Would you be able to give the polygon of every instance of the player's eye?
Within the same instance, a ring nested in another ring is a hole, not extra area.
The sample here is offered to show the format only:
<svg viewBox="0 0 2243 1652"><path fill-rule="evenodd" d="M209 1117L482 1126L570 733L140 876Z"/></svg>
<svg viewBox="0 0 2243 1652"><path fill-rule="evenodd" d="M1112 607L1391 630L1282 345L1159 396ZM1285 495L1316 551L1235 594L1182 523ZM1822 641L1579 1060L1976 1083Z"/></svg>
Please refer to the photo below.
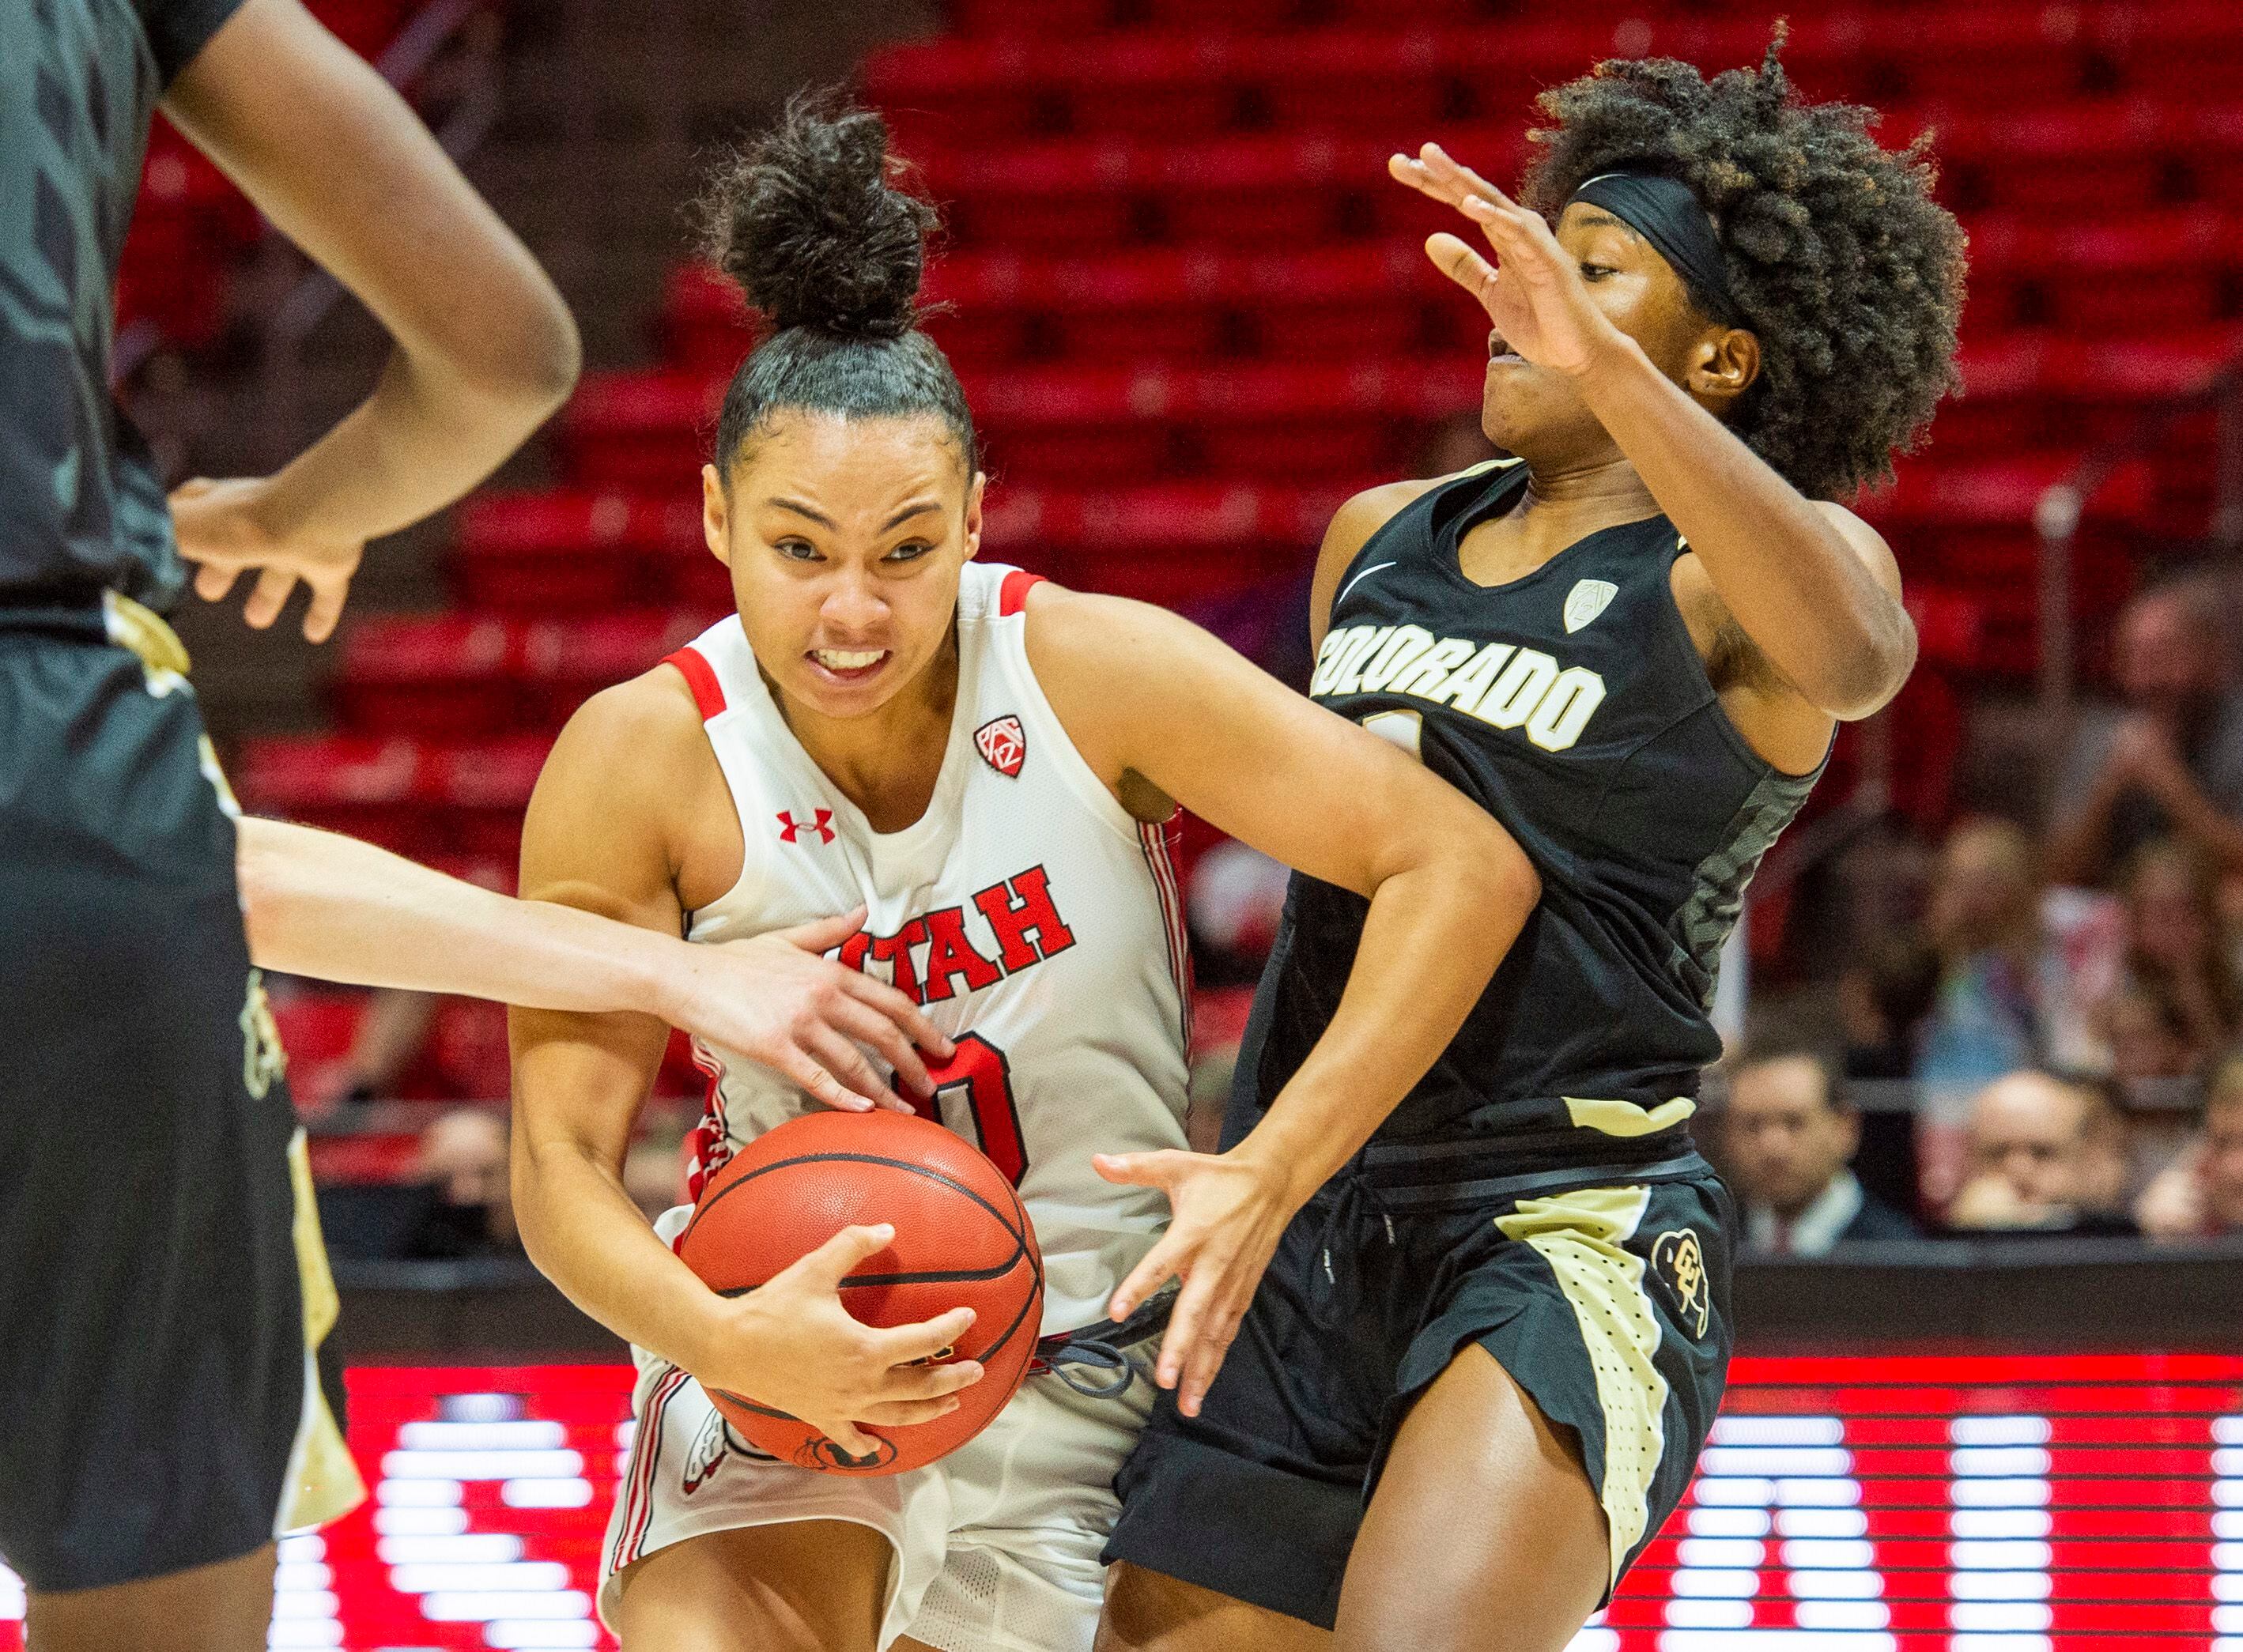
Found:
<svg viewBox="0 0 2243 1652"><path fill-rule="evenodd" d="M777 554L784 559L800 561L819 561L818 550L807 541L798 538L790 537L775 541L773 547Z"/></svg>
<svg viewBox="0 0 2243 1652"><path fill-rule="evenodd" d="M910 562L933 552L933 545L926 541L915 540L900 543L891 550L885 560L892 562Z"/></svg>
<svg viewBox="0 0 2243 1652"><path fill-rule="evenodd" d="M1586 261L1583 261L1579 267L1585 280L1595 281L1617 272L1614 267Z"/></svg>

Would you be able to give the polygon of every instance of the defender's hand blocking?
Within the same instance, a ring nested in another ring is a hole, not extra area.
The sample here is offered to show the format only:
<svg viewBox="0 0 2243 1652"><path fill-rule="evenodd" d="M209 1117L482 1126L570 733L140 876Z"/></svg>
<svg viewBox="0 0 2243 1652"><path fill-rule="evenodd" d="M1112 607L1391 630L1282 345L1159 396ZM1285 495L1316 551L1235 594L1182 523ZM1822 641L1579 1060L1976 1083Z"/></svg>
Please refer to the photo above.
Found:
<svg viewBox="0 0 2243 1652"><path fill-rule="evenodd" d="M180 554L198 565L193 585L199 596L212 602L224 599L245 570L259 574L243 611L251 627L266 629L279 617L300 578L312 594L303 626L305 637L315 643L326 641L335 628L365 549L363 540L324 539L288 532L268 520L265 510L269 494L265 479L199 480L185 481L169 496Z"/></svg>
<svg viewBox="0 0 2243 1652"><path fill-rule="evenodd" d="M869 1046L887 1061L900 1085L920 1097L933 1093L920 1049L946 1060L955 1051L952 1044L900 991L821 955L854 934L866 916L862 910L755 938L716 946L680 944L673 952L662 1017L684 1031L772 1067L825 1105L855 1111L880 1106L904 1112L914 1111L882 1078L859 1045Z"/></svg>
<svg viewBox="0 0 2243 1652"><path fill-rule="evenodd" d="M1155 1293L1170 1276L1183 1281L1160 1351L1155 1376L1161 1387L1179 1390L1179 1407L1187 1416L1197 1414L1286 1226L1299 1205L1281 1176L1236 1151L1220 1156L1172 1151L1139 1154L1093 1156L1094 1169L1108 1181L1161 1188L1171 1202L1170 1227L1114 1294L1108 1312L1117 1322Z"/></svg>
<svg viewBox="0 0 2243 1652"><path fill-rule="evenodd" d="M692 1373L707 1389L745 1396L812 1425L852 1456L873 1456L879 1443L861 1433L859 1425L899 1427L931 1421L958 1408L955 1393L981 1380L983 1367L969 1360L936 1366L973 1323L973 1311L962 1306L919 1324L885 1330L866 1326L849 1314L839 1296L839 1282L895 1238L892 1226L850 1226L745 1296L725 1300L711 1353L693 1364Z"/></svg>
<svg viewBox="0 0 2243 1652"><path fill-rule="evenodd" d="M1429 237L1425 249L1437 267L1479 301L1505 346L1534 365L1578 375L1587 373L1624 336L1597 307L1578 269L1541 215L1519 205L1492 183L1452 159L1438 144L1427 143L1415 159L1397 153L1389 159L1390 175L1420 192L1454 207L1479 226L1499 261L1494 266L1456 236L1444 232Z"/></svg>

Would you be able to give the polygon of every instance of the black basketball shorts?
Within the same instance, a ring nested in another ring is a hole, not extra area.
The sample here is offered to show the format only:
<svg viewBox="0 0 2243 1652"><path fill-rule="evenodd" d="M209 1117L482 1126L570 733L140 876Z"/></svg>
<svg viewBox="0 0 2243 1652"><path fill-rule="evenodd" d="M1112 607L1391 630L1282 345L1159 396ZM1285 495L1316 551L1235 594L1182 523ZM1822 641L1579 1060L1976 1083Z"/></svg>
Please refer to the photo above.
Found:
<svg viewBox="0 0 2243 1652"><path fill-rule="evenodd" d="M1407 1165L1352 1165L1318 1192L1291 1222L1198 1418L1184 1418L1167 1393L1117 1482L1124 1510L1104 1554L1329 1628L1352 1544L1386 1453L1414 1401L1467 1346L1484 1346L1575 1444L1606 1516L1612 1585L1681 1501L1720 1402L1732 1340L1728 1308L1734 1205L1705 1160L1687 1151L1615 1175L1579 1171L1414 1185Z"/></svg>
<svg viewBox="0 0 2243 1652"><path fill-rule="evenodd" d="M235 875L235 829L192 695L165 654L178 644L152 616L104 621L103 612L0 610L0 1556L39 1592L128 1582L245 1555L274 1538L287 1493L311 1488L333 1513L336 1474L353 1480L310 1372L305 1322L332 1317L315 1219L300 1237L297 1190L303 1162L272 1020L248 953Z"/></svg>

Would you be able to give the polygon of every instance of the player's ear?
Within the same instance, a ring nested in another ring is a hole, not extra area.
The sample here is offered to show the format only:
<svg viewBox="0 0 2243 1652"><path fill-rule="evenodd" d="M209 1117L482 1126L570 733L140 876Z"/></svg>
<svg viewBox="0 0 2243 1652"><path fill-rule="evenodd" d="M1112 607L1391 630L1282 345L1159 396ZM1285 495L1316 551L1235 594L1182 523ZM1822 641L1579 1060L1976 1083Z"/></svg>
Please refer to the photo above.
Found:
<svg viewBox="0 0 2243 1652"><path fill-rule="evenodd" d="M729 568L731 559L729 538L729 501L720 473L714 464L704 464L702 469L704 540L711 553L719 562Z"/></svg>
<svg viewBox="0 0 2243 1652"><path fill-rule="evenodd" d="M1686 377L1687 386L1700 401L1719 415L1757 379L1761 367L1761 352L1756 335L1741 327L1712 328L1695 347Z"/></svg>
<svg viewBox="0 0 2243 1652"><path fill-rule="evenodd" d="M987 480L985 473L977 471L970 481L964 511L964 555L966 560L973 560L978 554L983 529L983 509Z"/></svg>

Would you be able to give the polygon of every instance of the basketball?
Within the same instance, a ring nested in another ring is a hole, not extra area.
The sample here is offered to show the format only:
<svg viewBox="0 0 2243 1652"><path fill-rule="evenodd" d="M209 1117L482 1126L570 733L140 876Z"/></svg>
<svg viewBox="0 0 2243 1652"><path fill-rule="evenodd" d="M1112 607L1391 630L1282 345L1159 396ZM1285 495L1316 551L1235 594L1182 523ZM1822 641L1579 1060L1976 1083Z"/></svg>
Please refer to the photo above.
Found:
<svg viewBox="0 0 2243 1652"><path fill-rule="evenodd" d="M879 1476L924 1466L968 1441L994 1419L1017 1390L1030 1365L1040 1328L1043 1292L1042 1264L1033 1228L1014 1190L994 1165L962 1137L928 1119L899 1114L822 1112L794 1118L756 1138L710 1180L677 1245L678 1253L713 1290L736 1296L763 1284L847 1226L891 1223L895 1239L840 1284L844 1305L861 1322L881 1328L916 1323L962 1306L977 1316L953 1358L981 1362L986 1375L958 1393L959 1408L931 1422L864 1431L881 1442L872 1459L852 1458L810 1425L741 1394L711 1390L710 1399L744 1440L785 1461L829 1473Z"/></svg>

